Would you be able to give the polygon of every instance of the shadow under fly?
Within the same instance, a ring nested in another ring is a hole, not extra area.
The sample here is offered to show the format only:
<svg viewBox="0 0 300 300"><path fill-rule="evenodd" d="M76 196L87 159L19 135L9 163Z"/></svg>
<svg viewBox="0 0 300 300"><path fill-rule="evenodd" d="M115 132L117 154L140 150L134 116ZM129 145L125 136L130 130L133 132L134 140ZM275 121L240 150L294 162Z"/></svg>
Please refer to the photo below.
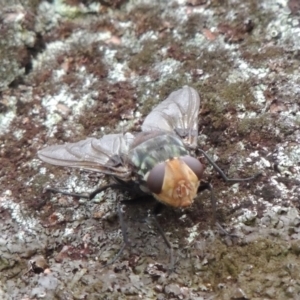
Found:
<svg viewBox="0 0 300 300"><path fill-rule="evenodd" d="M109 188L129 191L138 189L142 193L151 195L158 200L158 205L153 211L152 218L170 251L170 269L174 270L174 260L173 249L157 219L157 213L161 204L177 208L185 208L191 206L200 188L200 184L203 180L204 167L196 157L195 152L202 154L206 159L227 183L234 183L254 180L260 173L247 178L228 178L213 160L202 150L197 148L198 126L198 118L200 103L199 95L196 90L185 85L183 88L171 93L166 99L155 107L145 119L141 127L141 132L104 135L101 139L90 138L74 143L49 146L39 151L38 155L40 159L48 163L60 166L80 168L85 170L103 173L111 176L115 179L115 183L101 187L88 194L77 194L60 191L56 189L47 189L50 191L83 198L92 199L97 194ZM123 219L121 207L119 203L117 208L123 236L124 244L115 258L110 264L118 258L128 243L127 232ZM205 187L211 191L211 199L214 221L216 221L216 199L211 187L208 183Z"/></svg>

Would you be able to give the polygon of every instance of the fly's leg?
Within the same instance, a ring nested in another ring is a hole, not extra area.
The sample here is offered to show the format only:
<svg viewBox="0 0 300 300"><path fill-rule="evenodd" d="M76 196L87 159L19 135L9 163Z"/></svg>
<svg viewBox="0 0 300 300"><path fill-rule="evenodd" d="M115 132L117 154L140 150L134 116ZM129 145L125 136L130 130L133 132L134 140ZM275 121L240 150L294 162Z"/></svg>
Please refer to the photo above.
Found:
<svg viewBox="0 0 300 300"><path fill-rule="evenodd" d="M226 175L220 168L206 153L206 152L201 149L197 149L197 151L198 151L204 155L204 156L217 172L218 172L225 182L236 183L241 182L254 180L262 174L261 172L258 173L253 176L245 178L228 178Z"/></svg>
<svg viewBox="0 0 300 300"><path fill-rule="evenodd" d="M114 258L109 262L103 266L101 267L104 268L113 264L122 254L126 246L127 248L129 244L127 232L127 227L124 221L123 212L121 207L120 200L117 205L117 210L120 224L123 238L123 244L121 248Z"/></svg>
<svg viewBox="0 0 300 300"><path fill-rule="evenodd" d="M170 260L169 273L172 273L174 270L174 264L175 266L174 259L173 248L171 244L167 238L162 228L157 219L157 214L161 211L162 207L162 205L161 203L157 203L152 213L152 218L160 234L164 240L164 241L169 249L170 253Z"/></svg>
<svg viewBox="0 0 300 300"><path fill-rule="evenodd" d="M198 190L198 194L200 191L209 190L210 192L210 198L212 210L213 216L213 224L216 224L217 222L216 210L217 204L217 198L216 198L212 187L210 183L203 181L201 181Z"/></svg>
<svg viewBox="0 0 300 300"><path fill-rule="evenodd" d="M198 187L198 192L201 191L205 190L209 190L211 194L211 203L213 215L213 224L215 224L220 231L225 235L233 237L236 237L236 235L233 235L227 232L218 221L217 218L216 210L217 204L217 199L215 195L212 187L210 183L202 181L201 182L199 189Z"/></svg>
<svg viewBox="0 0 300 300"><path fill-rule="evenodd" d="M83 194L78 193L74 193L70 192L62 191L58 189L52 188L47 188L44 190L54 193L58 193L69 196L87 199L89 200L93 199L96 195L103 191L104 191L109 188L114 189L128 190L131 191L132 189L121 184L117 183L113 183L102 187L100 187L90 193L81 193Z"/></svg>
<svg viewBox="0 0 300 300"><path fill-rule="evenodd" d="M131 188L127 186L127 187L122 184L116 183L115 183L98 188L92 192L88 194L83 194L71 193L52 188L48 188L45 190L55 193L61 193L61 194L70 196L77 197L85 198L90 200L94 198L97 194L109 188L115 189L132 190ZM120 201L118 201L117 206L117 211L120 224L123 238L123 244L121 248L114 258L109 262L100 268L104 268L108 266L113 264L122 254L126 246L130 245L129 244L127 232L127 227L125 223L121 206Z"/></svg>
<svg viewBox="0 0 300 300"><path fill-rule="evenodd" d="M164 206L160 203L156 203L156 204L151 214L152 219L154 222L159 232L170 251L170 264L169 271L170 273L174 271L174 265L175 265L174 261L173 248L171 244L167 238L162 228L157 219L157 213L158 215L163 207ZM119 219L123 238L123 245L119 251L113 259L102 267L103 268L104 268L114 263L122 254L125 248L129 246L129 244L127 232L127 227L124 220L123 213L122 211L120 202L118 202L118 207L117 205ZM126 204L130 203L133 204L137 203L133 200L123 200L122 203L126 202Z"/></svg>
<svg viewBox="0 0 300 300"><path fill-rule="evenodd" d="M197 149L197 152L198 151L203 154L203 155L213 167L220 175L223 179L225 182L234 183L250 181L254 180L259 177L262 173L260 172L250 177L244 178L228 178L226 175L217 164L213 161L211 157L209 157L207 153L201 149ZM217 200L214 194L212 187L209 183L204 182L203 185L205 187L199 187L198 191L202 189L208 189L211 193L211 202L213 213L213 220L214 222L221 231L227 235L231 235L218 223L216 216L216 210ZM201 184L202 186L202 181Z"/></svg>

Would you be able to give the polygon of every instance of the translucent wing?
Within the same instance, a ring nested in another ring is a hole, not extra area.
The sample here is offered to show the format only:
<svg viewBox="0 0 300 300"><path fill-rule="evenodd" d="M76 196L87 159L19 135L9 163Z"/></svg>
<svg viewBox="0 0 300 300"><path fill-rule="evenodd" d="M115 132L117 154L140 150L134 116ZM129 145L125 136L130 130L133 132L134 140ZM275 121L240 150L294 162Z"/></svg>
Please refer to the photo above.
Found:
<svg viewBox="0 0 300 300"><path fill-rule="evenodd" d="M127 155L130 144L134 141L134 136L129 133L124 134L111 134L103 136L101 139L90 138L74 143L69 143L61 145L55 145L47 147L39 151L38 155L40 159L50 164L68 167L82 168L82 169L94 171L117 176L124 179L129 176L130 173L128 169L124 164L124 159Z"/></svg>
<svg viewBox="0 0 300 300"><path fill-rule="evenodd" d="M156 106L148 116L147 116L142 125L142 131L151 131L160 130L174 132L184 139L186 143L195 148L197 144L198 128L198 115L200 103L199 95L196 90L185 85L182 89L172 92L168 97L168 98Z"/></svg>

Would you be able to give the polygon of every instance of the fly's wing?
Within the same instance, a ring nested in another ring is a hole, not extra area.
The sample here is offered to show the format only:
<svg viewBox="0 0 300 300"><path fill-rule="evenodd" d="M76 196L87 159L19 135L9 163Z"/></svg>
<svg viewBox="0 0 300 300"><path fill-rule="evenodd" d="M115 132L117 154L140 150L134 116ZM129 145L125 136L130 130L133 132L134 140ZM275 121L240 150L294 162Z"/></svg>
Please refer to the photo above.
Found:
<svg viewBox="0 0 300 300"><path fill-rule="evenodd" d="M134 136L129 133L124 134L111 134L103 136L101 139L90 138L74 143L69 143L61 145L56 145L50 146L38 151L38 155L41 160L54 165L79 168L103 173L116 176L125 179L129 176L130 172L124 164L123 159L127 155L130 144L133 142Z"/></svg>
<svg viewBox="0 0 300 300"><path fill-rule="evenodd" d="M196 90L185 85L182 89L172 92L164 101L157 105L145 119L142 125L142 131L161 131L174 132L182 138L184 139L185 143L194 148L197 144L198 128L198 115L200 103L199 95Z"/></svg>

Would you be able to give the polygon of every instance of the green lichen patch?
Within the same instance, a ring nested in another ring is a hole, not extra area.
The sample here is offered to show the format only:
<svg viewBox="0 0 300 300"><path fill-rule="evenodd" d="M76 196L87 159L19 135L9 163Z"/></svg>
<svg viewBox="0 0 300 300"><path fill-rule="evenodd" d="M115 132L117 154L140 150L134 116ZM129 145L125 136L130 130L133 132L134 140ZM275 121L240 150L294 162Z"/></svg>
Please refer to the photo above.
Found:
<svg viewBox="0 0 300 300"><path fill-rule="evenodd" d="M211 85L212 88L216 88L214 80L218 79L220 81L226 79L226 75L228 71L232 65L232 60L230 57L230 53L226 49L218 48L218 46L215 50L211 51L206 49L202 50L195 46L189 46L185 51L186 58L184 61L184 66L187 71L200 68L203 72L203 74L210 74L213 78L209 78L207 82L207 86ZM218 74L220 76L215 76ZM222 80L222 75L224 77Z"/></svg>
<svg viewBox="0 0 300 300"><path fill-rule="evenodd" d="M157 59L157 55L156 54L159 48L158 47L157 42L150 41L143 43L143 46L141 50L137 54L133 55L128 63L128 67L132 70L136 72L140 75L144 75L149 73L149 68L150 70L153 66Z"/></svg>
<svg viewBox="0 0 300 300"><path fill-rule="evenodd" d="M136 101L134 93L134 90L131 85L124 82L120 82L115 84L105 84L98 86L101 91L95 101L95 105L90 108L85 110L83 114L79 118L79 123L83 126L84 130L84 134L88 135L92 132L99 131L101 127L112 128L121 120L131 119L136 106Z"/></svg>
<svg viewBox="0 0 300 300"><path fill-rule="evenodd" d="M277 61L277 63L281 62L284 53L284 49L280 47L272 45L270 45L267 47L263 49L258 49L257 47L258 45L253 46L249 45L245 45L242 49L242 58L249 62L253 67L260 68L272 67L274 70L274 66L273 68L271 63Z"/></svg>
<svg viewBox="0 0 300 300"><path fill-rule="evenodd" d="M147 32L152 31L157 32L165 30L173 26L173 20L168 15L164 13L164 7L159 5L155 4L157 5L142 4L135 6L130 12L130 18L134 26L136 34L138 37Z"/></svg>
<svg viewBox="0 0 300 300"><path fill-rule="evenodd" d="M197 33L201 33L202 31L206 26L208 17L198 13L193 13L189 15L186 21L180 29L182 34L187 38L193 38Z"/></svg>

